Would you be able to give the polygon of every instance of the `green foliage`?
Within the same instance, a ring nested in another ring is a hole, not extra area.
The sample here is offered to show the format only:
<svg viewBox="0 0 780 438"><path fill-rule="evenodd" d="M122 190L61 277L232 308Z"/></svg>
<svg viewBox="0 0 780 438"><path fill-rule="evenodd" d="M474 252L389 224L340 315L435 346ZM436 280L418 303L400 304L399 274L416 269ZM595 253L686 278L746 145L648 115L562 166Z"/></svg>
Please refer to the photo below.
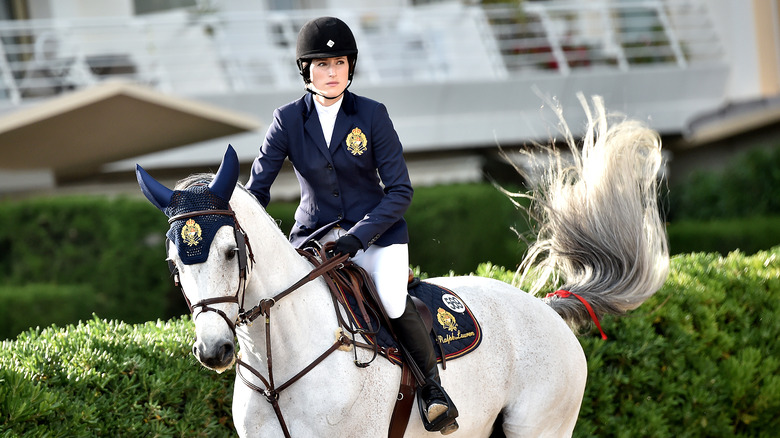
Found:
<svg viewBox="0 0 780 438"><path fill-rule="evenodd" d="M8 308L5 315L16 320L5 323L4 327L16 327L29 321L23 328L54 323L74 323L96 311L103 317L131 322L139 322L181 314L181 296L170 280L164 261L164 234L168 227L165 217L153 206L139 199L108 199L93 197L65 197L36 199L3 203L0 215L0 307ZM0 330L0 340L20 332ZM39 291L44 294L39 302L32 294ZM76 313L73 307L79 304L84 307ZM84 297L87 291L92 291L92 298ZM81 302L69 302L77 296ZM30 309L35 309L34 316L29 315Z"/></svg>
<svg viewBox="0 0 780 438"><path fill-rule="evenodd" d="M528 229L524 214L515 207L506 195L492 185L484 184L461 184L416 188L411 206L405 216L409 228L410 240L410 262L431 275L445 275L449 272L466 273L483 260L490 260L500 266L517 267L526 248L512 229L524 234ZM280 222L282 230L287 234L294 223L293 217L296 203L270 203L267 209L268 213Z"/></svg>
<svg viewBox="0 0 780 438"><path fill-rule="evenodd" d="M101 307L97 302L98 294L88 285L62 285L30 283L22 286L0 286L0 334L18 334L32 327L42 327L54 324L62 325L89 318L95 310Z"/></svg>
<svg viewBox="0 0 780 438"><path fill-rule="evenodd" d="M761 252L749 257L735 251L724 258L716 254L700 253L673 257L670 276L662 289L641 307L626 317L606 317L601 322L610 339L605 342L594 336L581 339L588 361L588 384L575 436L659 437L676 436L687 437L768 436L780 429L780 353L780 260L780 246L768 252Z"/></svg>
<svg viewBox="0 0 780 438"><path fill-rule="evenodd" d="M194 326L188 318L166 322L160 321L137 325L94 319L80 325L25 332L14 341L3 342L0 363L0 437L44 437L141 436L201 437L234 436L231 415L231 377L204 370L189 353Z"/></svg>
<svg viewBox="0 0 780 438"><path fill-rule="evenodd" d="M5 202L0 210L0 310L7 319L0 323L0 339L17 336L20 327L75 323L95 311L100 317L133 323L185 314L187 310L177 288L173 286L164 263L164 234L167 230L166 218L144 199L85 197L60 198ZM410 262L431 275L461 274L469 272L480 262L487 260L514 271L527 246L511 229L527 235L526 215L515 208L505 195L490 184L460 184L448 186L423 187L416 190L412 205L406 215L410 231ZM773 218L732 219L721 223L676 222L669 225L670 245L673 253L700 251L719 251L722 255L736 248L751 252L780 243L780 215ZM296 203L271 203L267 210L287 233L292 226ZM80 297L82 308L77 310L72 303L74 294ZM39 290L47 294L39 303L33 295ZM19 310L37 306L33 316ZM84 298L90 290L94 297ZM61 292L59 303L54 297ZM16 301L6 303L12 296Z"/></svg>
<svg viewBox="0 0 780 438"><path fill-rule="evenodd" d="M780 252L780 246L771 250L750 256L735 251L724 258L717 254L697 253L673 257L670 275L662 289L638 309L624 317L606 316L600 322L610 339L603 342L596 331L580 338L588 361L588 381L574 437L754 437L773 436L780 428L780 357ZM512 283L514 273L484 263L475 273Z"/></svg>
<svg viewBox="0 0 780 438"><path fill-rule="evenodd" d="M662 289L640 308L624 317L605 317L600 321L610 340L602 341L595 332L579 337L588 359L588 383L574 436L655 437L750 437L773 436L780 426L780 343L780 247L750 256L735 252L724 257L706 252L673 257L670 275ZM0 436L233 436L231 417L232 372L221 376L204 369L188 354L194 325L188 317L178 320L132 325L95 319L79 325L25 332L14 341L2 342L0 354ZM511 282L514 273L490 263L479 266L475 274Z"/></svg>
<svg viewBox="0 0 780 438"><path fill-rule="evenodd" d="M498 265L514 268L520 261L526 246L521 244L512 229L524 234L528 227L524 221L525 215L516 209L507 196L488 183L432 187L415 191L413 202L406 215L410 237L410 262L432 275L442 275L452 271L459 273L469 272L480 261L489 260Z"/></svg>
<svg viewBox="0 0 780 438"><path fill-rule="evenodd" d="M706 221L690 220L678 221L667 225L671 254L677 254L696 252L715 252L725 255L736 249L749 254L768 249L775 245L780 244L780 214L776 216L720 219Z"/></svg>
<svg viewBox="0 0 780 438"><path fill-rule="evenodd" d="M780 215L780 197L777 192L780 185L780 145L767 149L757 149L741 155L729 166L720 172L707 171L694 173L682 184L673 188L670 194L671 212L674 220L696 219L703 220L740 217Z"/></svg>

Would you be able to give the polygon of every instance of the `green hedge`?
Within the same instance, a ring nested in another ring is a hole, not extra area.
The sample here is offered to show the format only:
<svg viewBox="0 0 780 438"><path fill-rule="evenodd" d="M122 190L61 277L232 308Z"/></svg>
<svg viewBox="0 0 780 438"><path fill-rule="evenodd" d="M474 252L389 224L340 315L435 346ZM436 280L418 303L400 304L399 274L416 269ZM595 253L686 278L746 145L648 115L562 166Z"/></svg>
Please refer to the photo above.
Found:
<svg viewBox="0 0 780 438"><path fill-rule="evenodd" d="M780 321L780 246L748 256L736 251L725 257L710 252L673 256L670 275L663 287L638 309L624 317L605 316L600 323L610 339L602 341L596 329L579 338L588 360L588 381L578 423L575 429L574 437L775 437L780 429ZM475 274L511 282L513 273L490 264L482 264Z"/></svg>
<svg viewBox="0 0 780 438"><path fill-rule="evenodd" d="M751 437L774 436L780 428L780 347L777 341L780 337L780 247L748 257L736 251L724 258L716 254L704 253L675 257L670 277L660 292L627 318L605 318L603 325L611 339L605 343L594 337L581 339L589 362L588 387L577 430L577 436L656 437Z"/></svg>
<svg viewBox="0 0 780 438"><path fill-rule="evenodd" d="M780 306L780 247L750 256L735 252L724 258L716 254L700 253L673 257L670 276L663 288L641 307L624 318L604 317L601 322L610 339L604 342L593 332L580 337L588 362L588 382L575 436L652 437L772 437L780 428ZM189 352L193 329L189 317L172 321L131 325L94 319L77 326L30 331L2 344L0 352L0 434L5 437L28 436L233 436L230 414L233 371L219 375L199 367ZM510 280L512 273L487 263L479 267L476 274Z"/></svg>
<svg viewBox="0 0 780 438"><path fill-rule="evenodd" d="M65 325L76 321L89 319L94 312L102 313L101 308L106 307L99 300L100 295L96 293L90 285L63 285L30 283L22 286L0 286L0 330L0 334L17 334L27 330L31 327L44 327L54 324Z"/></svg>
<svg viewBox="0 0 780 438"><path fill-rule="evenodd" d="M777 192L780 185L780 143L761 149L757 149L740 154L721 171L703 171L695 172L682 183L672 188L670 192L670 216L673 221L682 220L711 220L717 218L729 218L759 216L780 216L780 197Z"/></svg>
<svg viewBox="0 0 780 438"><path fill-rule="evenodd" d="M227 374L219 375L202 368L189 353L194 329L189 318L179 320L132 325L95 319L83 324L61 328L54 327L23 333L13 342L3 342L0 360L0 435L4 437L142 437L157 436L200 437L234 436L231 415L232 384Z"/></svg>
<svg viewBox="0 0 780 438"><path fill-rule="evenodd" d="M93 312L104 318L121 320L131 323L170 318L187 312L179 290L172 285L164 261L163 239L167 226L164 216L143 198L64 197L2 203L0 210L0 307L37 308L34 317L21 312L6 311L4 315L11 319L0 324L0 340L20 333L16 327L46 326L52 323L74 323ZM511 229L527 234L526 216L515 208L505 195L489 184L461 184L457 185L419 188L406 217L410 228L410 263L431 275L462 274L470 271L481 262L488 261L514 270L526 247ZM742 220L732 219L713 223L692 221L672 223L668 227L672 252L716 251L724 254L736 248L751 252L780 244L780 216ZM268 210L286 233L292 225L295 203L271 203ZM77 290L94 292L94 297L82 300L82 308L77 319L70 296ZM32 293L36 290L47 290L50 296L63 287L61 303L42 297L40 302ZM14 297L16 301L7 303L3 296Z"/></svg>
<svg viewBox="0 0 780 438"><path fill-rule="evenodd" d="M488 260L501 266L516 267L527 246L519 242L514 229L524 234L529 229L524 214L517 210L507 196L489 184L456 184L454 185L426 187L415 189L413 202L405 216L409 227L410 241L410 263L433 275L445 275L451 272L468 274L478 263ZM293 216L297 203L271 203L268 207L268 213L278 220L283 231L288 233L293 224Z"/></svg>
<svg viewBox="0 0 780 438"><path fill-rule="evenodd" d="M0 340L20 333L17 327L45 326L54 323L73 323L95 311L100 317L133 323L181 315L187 311L180 293L172 284L164 260L164 235L168 228L164 216L145 200L138 198L63 197L3 203L0 213L0 290L11 291L0 295L0 307L37 308L35 318L19 312L5 313L12 320L0 325ZM487 183L418 189L410 214L412 263L433 274L442 274L450 271L467 272L483 260L492 260L511 267L517 263L523 250L510 230L519 215L506 197ZM293 224L294 203L273 203L267 209L287 233ZM85 301L79 319L74 317L70 295L75 289L94 291L95 297ZM58 287L63 287L61 305L46 297L39 300L30 293L43 287L53 295ZM15 296L18 300L7 304L2 296ZM27 287L30 282L49 286ZM472 224L480 224L478 232Z"/></svg>
<svg viewBox="0 0 780 438"><path fill-rule="evenodd" d="M719 219L707 221L684 220L668 224L667 228L671 254L677 254L695 252L717 252L723 256L736 249L746 253L751 254L761 250L766 250L780 243L780 216L769 216L726 219Z"/></svg>
<svg viewBox="0 0 780 438"><path fill-rule="evenodd" d="M444 275L450 272L462 274L470 272L477 264L488 260L497 265L513 268L519 263L526 248L519 240L513 229L526 234L528 227L526 216L515 208L506 195L489 184L464 184L460 185L431 187L417 190L412 204L406 216L409 227L410 241L410 263L433 275Z"/></svg>
<svg viewBox="0 0 780 438"><path fill-rule="evenodd" d="M29 283L62 286L66 295L69 288L93 289L95 297L83 303L88 315L97 310L104 317L121 319L128 322L141 322L180 314L180 295L171 282L164 262L165 258L163 240L168 225L158 210L147 202L128 198L108 199L93 197L37 198L18 202L5 202L0 209L0 288L26 287ZM70 297L64 295L62 305L37 307L35 298L25 307L37 309L34 312L53 317L45 325L55 321L72 323L78 320L63 321L71 304L63 302ZM10 334L0 332L0 340Z"/></svg>

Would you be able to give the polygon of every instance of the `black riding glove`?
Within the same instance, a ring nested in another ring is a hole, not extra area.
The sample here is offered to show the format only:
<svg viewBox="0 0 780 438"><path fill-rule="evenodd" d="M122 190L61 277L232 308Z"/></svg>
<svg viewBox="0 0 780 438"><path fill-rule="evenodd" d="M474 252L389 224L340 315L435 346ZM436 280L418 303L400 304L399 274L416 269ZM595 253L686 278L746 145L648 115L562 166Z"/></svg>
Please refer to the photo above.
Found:
<svg viewBox="0 0 780 438"><path fill-rule="evenodd" d="M354 257L358 251L358 250L362 249L362 244L358 238L350 234L346 234L338 239L335 243L334 249L334 253L338 255L341 254L349 254L350 257Z"/></svg>

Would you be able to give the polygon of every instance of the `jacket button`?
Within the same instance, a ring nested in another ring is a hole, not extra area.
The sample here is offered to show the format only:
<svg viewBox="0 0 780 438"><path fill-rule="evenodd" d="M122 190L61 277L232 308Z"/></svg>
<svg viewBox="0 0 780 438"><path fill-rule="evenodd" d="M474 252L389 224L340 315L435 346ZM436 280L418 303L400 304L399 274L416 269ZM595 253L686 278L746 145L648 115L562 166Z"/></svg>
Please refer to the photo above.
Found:
<svg viewBox="0 0 780 438"><path fill-rule="evenodd" d="M344 215L341 214L337 215L337 219L340 220L344 219L343 218L343 216Z"/></svg>
<svg viewBox="0 0 780 438"><path fill-rule="evenodd" d="M333 170L333 168L332 164L328 163L326 167L328 171L329 170Z"/></svg>
<svg viewBox="0 0 780 438"><path fill-rule="evenodd" d="M333 194L334 197L339 197L339 193L338 191L334 191Z"/></svg>

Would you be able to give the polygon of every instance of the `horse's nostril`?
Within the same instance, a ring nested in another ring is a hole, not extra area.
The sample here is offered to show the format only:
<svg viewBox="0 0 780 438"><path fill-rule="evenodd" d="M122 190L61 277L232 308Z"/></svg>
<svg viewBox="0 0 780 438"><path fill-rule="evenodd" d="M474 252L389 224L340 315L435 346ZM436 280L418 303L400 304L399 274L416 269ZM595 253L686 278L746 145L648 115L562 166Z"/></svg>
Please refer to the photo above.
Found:
<svg viewBox="0 0 780 438"><path fill-rule="evenodd" d="M196 357L198 357L198 350L197 346L193 345L192 350L192 354Z"/></svg>
<svg viewBox="0 0 780 438"><path fill-rule="evenodd" d="M220 350L221 352L221 356L224 361L228 361L233 356L234 352L234 347L232 343L225 343Z"/></svg>

